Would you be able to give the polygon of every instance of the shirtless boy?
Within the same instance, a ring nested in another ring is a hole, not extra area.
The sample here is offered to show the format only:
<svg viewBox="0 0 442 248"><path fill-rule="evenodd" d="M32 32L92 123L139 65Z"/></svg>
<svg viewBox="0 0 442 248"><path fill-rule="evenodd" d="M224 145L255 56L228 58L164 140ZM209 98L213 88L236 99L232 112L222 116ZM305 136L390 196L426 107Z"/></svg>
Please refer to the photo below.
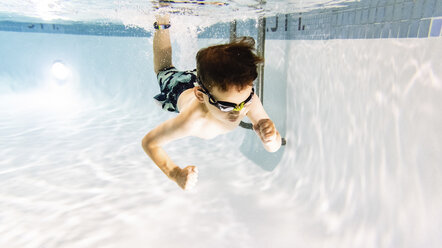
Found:
<svg viewBox="0 0 442 248"><path fill-rule="evenodd" d="M245 115L251 122L265 149L270 152L276 152L281 147L281 137L274 124L269 118L253 88L253 82L257 76L257 64L262 63L263 59L257 56L253 51L254 41L246 38L227 44L208 47L200 50L196 55L197 69L192 71L178 71L172 64L172 51L169 30L170 25L168 16L159 16L154 26L155 30L153 43L154 61L154 69L160 85L161 93L153 97L162 104L163 109L178 113L175 117L162 123L148 133L142 140L142 147L147 154L166 175L183 189L188 190L196 185L198 172L196 166L189 166L182 168L175 164L161 147L172 141L189 136L193 136L205 139L210 139L233 130L237 127Z"/></svg>

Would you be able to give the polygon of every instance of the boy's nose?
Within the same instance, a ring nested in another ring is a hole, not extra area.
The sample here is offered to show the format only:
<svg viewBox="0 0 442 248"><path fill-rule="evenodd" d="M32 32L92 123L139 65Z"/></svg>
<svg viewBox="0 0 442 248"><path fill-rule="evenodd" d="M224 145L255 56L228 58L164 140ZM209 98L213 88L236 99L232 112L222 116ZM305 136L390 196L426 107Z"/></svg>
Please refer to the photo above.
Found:
<svg viewBox="0 0 442 248"><path fill-rule="evenodd" d="M244 102L242 103L241 104L236 106L233 110L233 111L240 112L244 107Z"/></svg>

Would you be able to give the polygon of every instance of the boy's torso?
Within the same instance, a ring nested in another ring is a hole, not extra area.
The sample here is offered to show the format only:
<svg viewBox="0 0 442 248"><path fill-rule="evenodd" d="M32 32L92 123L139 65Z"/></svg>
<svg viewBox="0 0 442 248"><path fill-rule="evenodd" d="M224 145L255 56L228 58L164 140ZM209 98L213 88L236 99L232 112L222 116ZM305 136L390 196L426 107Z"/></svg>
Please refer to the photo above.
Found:
<svg viewBox="0 0 442 248"><path fill-rule="evenodd" d="M188 121L192 122L192 127L189 131L189 135L194 136L205 139L210 139L222 134L232 131L236 128L247 113L249 109L245 108L239 114L235 121L229 121L228 117L229 113L226 113L222 115L223 118L215 117L205 108L204 103L200 103L197 99L192 89L187 89L180 95L178 99L177 106L181 114L185 115L185 117L189 119Z"/></svg>

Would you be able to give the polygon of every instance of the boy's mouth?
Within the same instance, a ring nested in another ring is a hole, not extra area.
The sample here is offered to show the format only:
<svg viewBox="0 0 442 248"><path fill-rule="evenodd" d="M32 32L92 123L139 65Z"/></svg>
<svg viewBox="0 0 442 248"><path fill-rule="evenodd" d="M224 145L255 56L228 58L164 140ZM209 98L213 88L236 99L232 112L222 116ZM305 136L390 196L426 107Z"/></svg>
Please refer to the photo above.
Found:
<svg viewBox="0 0 442 248"><path fill-rule="evenodd" d="M229 115L228 118L229 121L233 122L237 121L239 116L237 115Z"/></svg>

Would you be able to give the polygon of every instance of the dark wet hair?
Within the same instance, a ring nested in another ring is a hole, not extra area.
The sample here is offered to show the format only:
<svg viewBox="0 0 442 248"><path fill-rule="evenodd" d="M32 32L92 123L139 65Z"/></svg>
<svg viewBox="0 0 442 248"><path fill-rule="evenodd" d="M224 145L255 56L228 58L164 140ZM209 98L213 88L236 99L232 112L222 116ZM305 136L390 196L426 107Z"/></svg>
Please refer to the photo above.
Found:
<svg viewBox="0 0 442 248"><path fill-rule="evenodd" d="M210 89L216 87L223 92L233 87L240 91L246 87L252 85L257 76L257 65L263 63L264 59L255 54L254 46L255 42L253 38L249 37L241 37L229 43L207 47L200 50L196 55L197 69L198 76L206 88Z"/></svg>

